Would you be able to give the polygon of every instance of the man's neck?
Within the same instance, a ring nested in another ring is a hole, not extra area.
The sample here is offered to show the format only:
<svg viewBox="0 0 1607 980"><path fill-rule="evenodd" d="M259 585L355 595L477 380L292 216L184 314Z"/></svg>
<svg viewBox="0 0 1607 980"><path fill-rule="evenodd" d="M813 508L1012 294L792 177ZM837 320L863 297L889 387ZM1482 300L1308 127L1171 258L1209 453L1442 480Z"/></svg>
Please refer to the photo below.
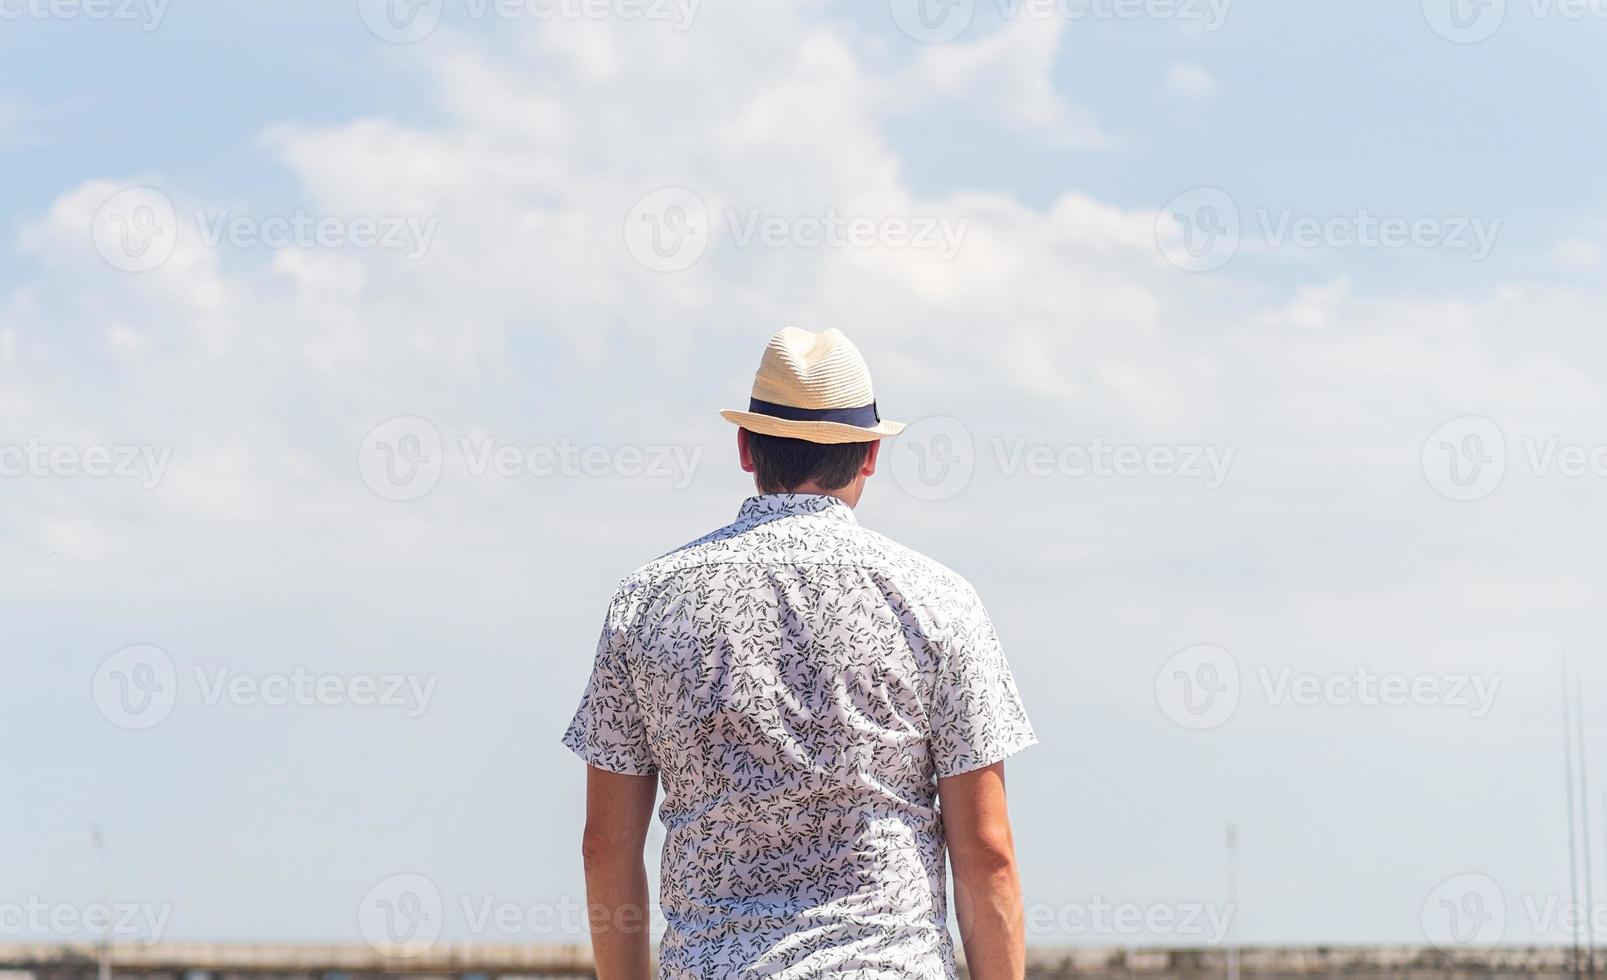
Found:
<svg viewBox="0 0 1607 980"><path fill-rule="evenodd" d="M840 500L851 508L857 505L859 495L856 493L849 495L854 488L853 483L846 487L835 489L824 488L811 481L795 487L774 491L766 491L759 487L760 493L781 493L828 496Z"/></svg>

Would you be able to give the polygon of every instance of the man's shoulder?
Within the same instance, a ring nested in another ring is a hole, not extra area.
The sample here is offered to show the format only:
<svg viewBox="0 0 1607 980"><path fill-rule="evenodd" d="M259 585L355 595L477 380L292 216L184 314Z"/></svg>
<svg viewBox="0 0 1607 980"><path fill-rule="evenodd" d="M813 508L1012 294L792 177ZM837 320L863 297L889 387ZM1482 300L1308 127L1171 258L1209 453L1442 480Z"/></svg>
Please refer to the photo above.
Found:
<svg viewBox="0 0 1607 980"><path fill-rule="evenodd" d="M643 598L712 567L737 565L840 566L857 567L884 579L907 601L929 607L964 608L980 602L975 589L963 576L945 564L883 534L853 522L814 526L808 535L792 539L783 534L754 538L755 527L740 522L714 530L641 565L622 579L614 597L616 604L631 606Z"/></svg>
<svg viewBox="0 0 1607 980"><path fill-rule="evenodd" d="M639 566L622 578L614 594L614 605L627 604L645 592L674 580L678 574L721 561L732 559L733 553L723 544L733 537L738 525L734 524L719 528L658 556Z"/></svg>
<svg viewBox="0 0 1607 980"><path fill-rule="evenodd" d="M899 583L927 598L974 598L976 593L969 581L950 567L926 554L899 542L879 532L861 528L862 532L873 546L869 549L874 560L870 563L898 576Z"/></svg>

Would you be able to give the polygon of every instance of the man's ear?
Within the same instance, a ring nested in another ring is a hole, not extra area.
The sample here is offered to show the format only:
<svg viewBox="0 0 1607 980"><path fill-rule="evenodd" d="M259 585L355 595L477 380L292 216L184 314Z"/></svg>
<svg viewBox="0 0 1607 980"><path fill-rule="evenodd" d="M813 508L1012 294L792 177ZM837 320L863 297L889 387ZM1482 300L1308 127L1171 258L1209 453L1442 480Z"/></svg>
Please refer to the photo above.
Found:
<svg viewBox="0 0 1607 980"><path fill-rule="evenodd" d="M744 428L739 427L737 431L737 443L741 468L744 472L751 473L755 472L750 446L748 431Z"/></svg>
<svg viewBox="0 0 1607 980"><path fill-rule="evenodd" d="M879 440L870 443L869 448L864 461L860 470L861 475L868 477L875 473L881 441Z"/></svg>

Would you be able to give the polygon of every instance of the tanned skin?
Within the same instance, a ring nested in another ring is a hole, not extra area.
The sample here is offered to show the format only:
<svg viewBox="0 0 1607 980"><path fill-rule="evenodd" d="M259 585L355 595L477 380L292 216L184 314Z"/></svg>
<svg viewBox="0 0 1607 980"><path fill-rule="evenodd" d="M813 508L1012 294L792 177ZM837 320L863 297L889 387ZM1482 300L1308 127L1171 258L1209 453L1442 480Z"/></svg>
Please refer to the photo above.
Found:
<svg viewBox="0 0 1607 980"><path fill-rule="evenodd" d="M587 812L582 848L595 967L600 980L650 980L649 891L643 852L657 793L657 775L620 774L588 765Z"/></svg>
<svg viewBox="0 0 1607 980"><path fill-rule="evenodd" d="M1003 762L973 771L938 780L940 810L954 879L955 907L971 980L1022 980L1025 972L1025 936L1023 903L1006 800Z"/></svg>

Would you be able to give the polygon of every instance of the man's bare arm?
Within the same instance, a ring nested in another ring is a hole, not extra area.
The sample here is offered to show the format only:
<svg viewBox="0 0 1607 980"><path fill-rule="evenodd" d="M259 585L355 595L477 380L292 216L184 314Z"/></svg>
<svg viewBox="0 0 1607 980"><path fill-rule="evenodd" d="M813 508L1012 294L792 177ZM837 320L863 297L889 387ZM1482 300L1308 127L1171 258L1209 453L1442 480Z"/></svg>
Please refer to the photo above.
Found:
<svg viewBox="0 0 1607 980"><path fill-rule="evenodd" d="M1025 946L1023 905L1006 802L1003 762L980 769L939 780L941 813L955 881L955 905L971 980L1023 980L1025 969Z"/></svg>
<svg viewBox="0 0 1607 980"><path fill-rule="evenodd" d="M582 848L595 964L599 980L650 980L650 930L648 885L643 852L657 790L657 776L619 774L588 765L587 812Z"/></svg>

